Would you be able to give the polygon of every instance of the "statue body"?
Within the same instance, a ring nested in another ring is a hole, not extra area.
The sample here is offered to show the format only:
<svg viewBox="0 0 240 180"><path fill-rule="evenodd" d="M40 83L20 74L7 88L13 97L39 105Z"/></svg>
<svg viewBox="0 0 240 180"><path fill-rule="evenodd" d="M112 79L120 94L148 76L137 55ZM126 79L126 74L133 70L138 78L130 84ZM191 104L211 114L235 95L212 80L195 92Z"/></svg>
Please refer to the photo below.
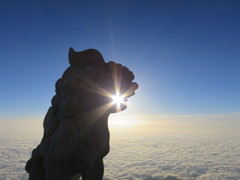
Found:
<svg viewBox="0 0 240 180"><path fill-rule="evenodd" d="M32 156L28 161L26 165L26 170L29 174L29 180L79 180L81 176L83 180L102 180L104 172L103 158L109 153L109 140L110 138L108 126L108 118L110 114L126 109L126 103L121 103L120 107L116 107L112 102L111 96L117 93L124 94L125 99L133 95L138 85L132 81L134 77L133 73L123 66L114 62L105 63L103 58L97 50L91 49L80 52L76 52L70 47L69 54L69 61L71 66L67 68L62 77L56 83L56 94L52 99L51 106L46 114L43 125L44 129L43 137L40 143L32 152Z"/></svg>

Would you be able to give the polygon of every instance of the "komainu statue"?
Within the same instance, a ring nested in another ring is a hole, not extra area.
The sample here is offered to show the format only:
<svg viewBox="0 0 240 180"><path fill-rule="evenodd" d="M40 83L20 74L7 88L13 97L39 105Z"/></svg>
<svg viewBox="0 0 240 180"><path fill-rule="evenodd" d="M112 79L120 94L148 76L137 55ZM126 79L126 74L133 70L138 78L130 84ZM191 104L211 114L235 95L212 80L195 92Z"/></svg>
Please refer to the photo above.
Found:
<svg viewBox="0 0 240 180"><path fill-rule="evenodd" d="M108 118L110 114L126 109L127 105L126 102L129 97L133 95L138 87L137 83L133 82L134 76L132 72L126 67L114 62L105 62L102 56L97 50L93 49L77 52L70 48L69 53L69 60L70 66L66 69L61 78L56 81L56 95L52 97L51 105L44 119L43 125L44 129L43 137L40 143L32 152L32 156L26 163L26 170L29 174L29 180L78 180L82 177L82 180L102 180L104 172L103 158L109 153L109 139Z"/></svg>

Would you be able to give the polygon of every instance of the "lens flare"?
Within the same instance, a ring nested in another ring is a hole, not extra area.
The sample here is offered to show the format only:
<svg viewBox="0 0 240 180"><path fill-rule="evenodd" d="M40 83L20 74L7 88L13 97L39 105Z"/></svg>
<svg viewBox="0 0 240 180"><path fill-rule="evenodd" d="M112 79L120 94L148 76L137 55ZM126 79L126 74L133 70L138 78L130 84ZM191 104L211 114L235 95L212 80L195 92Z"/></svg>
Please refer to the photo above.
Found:
<svg viewBox="0 0 240 180"><path fill-rule="evenodd" d="M115 94L117 95L112 95L112 100L114 105L115 103L118 107L119 106L124 103L124 97L119 95L120 94Z"/></svg>

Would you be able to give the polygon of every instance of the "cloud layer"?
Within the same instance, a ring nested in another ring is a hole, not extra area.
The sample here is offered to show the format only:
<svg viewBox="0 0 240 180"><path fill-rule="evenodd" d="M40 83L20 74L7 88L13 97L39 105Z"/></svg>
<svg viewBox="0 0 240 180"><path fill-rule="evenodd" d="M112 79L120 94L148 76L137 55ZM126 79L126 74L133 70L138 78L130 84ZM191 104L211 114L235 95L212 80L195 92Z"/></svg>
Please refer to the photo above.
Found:
<svg viewBox="0 0 240 180"><path fill-rule="evenodd" d="M228 136L213 135L185 134L159 133L151 136L140 134L126 134L123 137L122 133L115 134L111 133L114 135L111 144L111 151L106 160L106 171L105 175L111 179L142 179L151 177L154 179L161 179L162 177L173 176L183 179L207 179L205 180L214 179L240 179L240 137L228 135Z"/></svg>
<svg viewBox="0 0 240 180"><path fill-rule="evenodd" d="M105 180L161 180L165 179L172 180L183 179L211 180L219 179L230 180L240 179L240 137L232 134L225 135L215 134L187 134L163 132L147 133L143 133L135 131L124 131L122 128L121 131L111 131L111 151L105 159ZM41 137L39 137L29 135L28 137L16 136L12 137L0 136L0 180L26 180L28 176L24 170L25 162L30 156L31 151L39 142Z"/></svg>

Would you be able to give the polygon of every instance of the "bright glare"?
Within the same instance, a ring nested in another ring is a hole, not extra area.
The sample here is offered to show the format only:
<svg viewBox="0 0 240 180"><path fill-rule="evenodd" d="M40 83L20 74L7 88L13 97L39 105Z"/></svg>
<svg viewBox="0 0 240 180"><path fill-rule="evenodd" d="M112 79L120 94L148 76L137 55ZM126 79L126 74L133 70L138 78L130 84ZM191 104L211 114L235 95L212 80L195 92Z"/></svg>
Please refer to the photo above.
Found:
<svg viewBox="0 0 240 180"><path fill-rule="evenodd" d="M145 124L145 121L141 120L137 117L129 115L115 114L111 114L109 121L109 126L110 130L125 130L123 129L130 130L138 129L145 126L142 125Z"/></svg>
<svg viewBox="0 0 240 180"><path fill-rule="evenodd" d="M113 95L112 98L114 104L117 104L117 106L120 106L120 104L124 103L124 97L119 95L118 93L117 95Z"/></svg>
<svg viewBox="0 0 240 180"><path fill-rule="evenodd" d="M138 125L141 125L142 123L141 121L133 120L132 120L128 118L120 118L112 116L111 117L111 118L109 122L109 125L110 129L130 129L128 128L132 129L138 127Z"/></svg>
<svg viewBox="0 0 240 180"><path fill-rule="evenodd" d="M116 126L128 126L137 124L137 122L135 121L119 120L114 120L116 121L111 121L111 123L109 124Z"/></svg>

